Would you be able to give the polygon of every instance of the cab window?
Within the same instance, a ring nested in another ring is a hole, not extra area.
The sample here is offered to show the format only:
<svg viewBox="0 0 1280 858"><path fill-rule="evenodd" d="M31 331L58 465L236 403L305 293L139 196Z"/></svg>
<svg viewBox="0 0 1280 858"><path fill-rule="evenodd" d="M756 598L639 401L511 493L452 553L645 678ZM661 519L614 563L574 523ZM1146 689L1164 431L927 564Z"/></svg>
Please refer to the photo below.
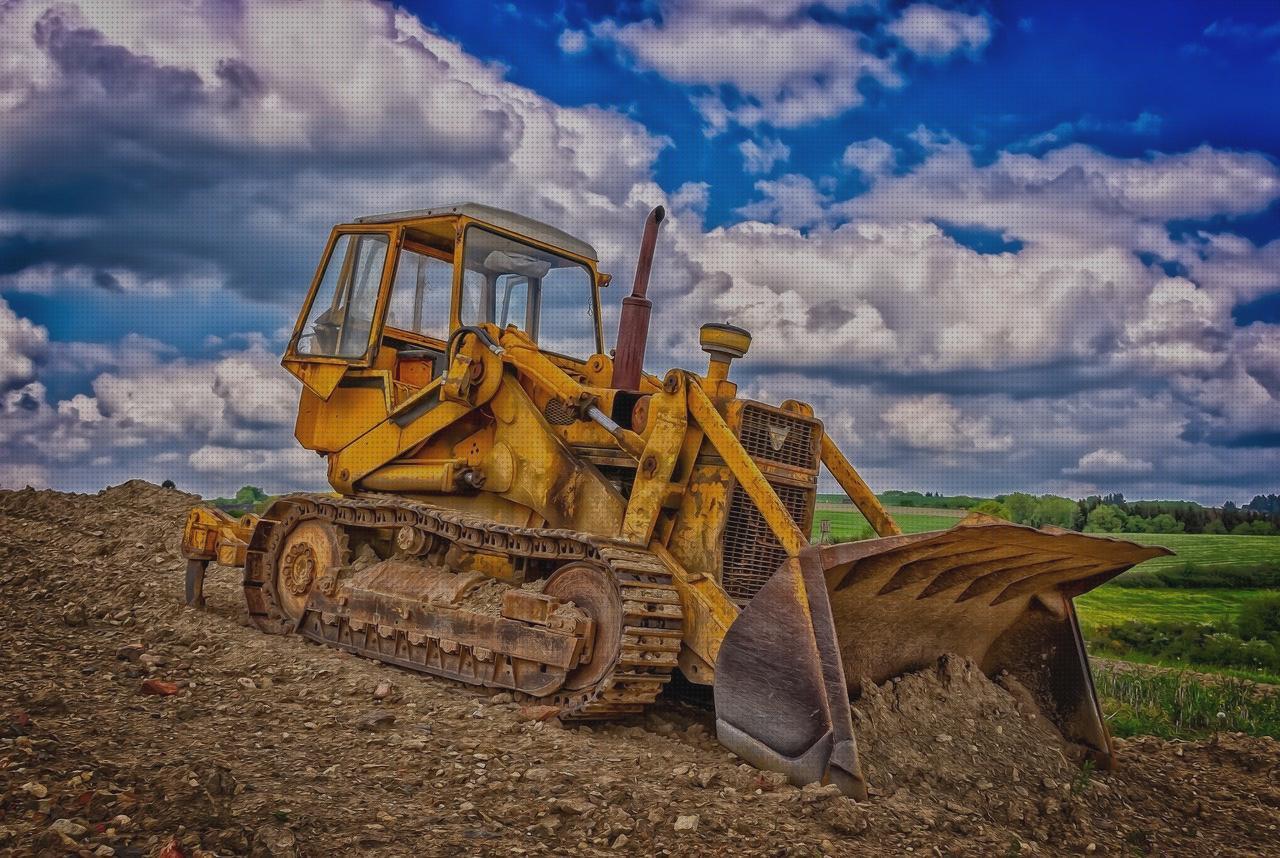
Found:
<svg viewBox="0 0 1280 858"><path fill-rule="evenodd" d="M400 252L389 301L386 324L389 328L446 341L449 334L450 308L452 285L452 264L436 256L406 246Z"/></svg>
<svg viewBox="0 0 1280 858"><path fill-rule="evenodd" d="M494 323L501 327L514 324L547 350L565 355L583 357L594 353L598 350L594 294L590 270L576 261L471 225L466 231L462 299L460 315L463 324Z"/></svg>
<svg viewBox="0 0 1280 858"><path fill-rule="evenodd" d="M384 267L389 247L389 237L384 234L343 234L338 237L327 261L324 273L295 346L297 354L354 359L362 358L368 350L373 321Z"/></svg>

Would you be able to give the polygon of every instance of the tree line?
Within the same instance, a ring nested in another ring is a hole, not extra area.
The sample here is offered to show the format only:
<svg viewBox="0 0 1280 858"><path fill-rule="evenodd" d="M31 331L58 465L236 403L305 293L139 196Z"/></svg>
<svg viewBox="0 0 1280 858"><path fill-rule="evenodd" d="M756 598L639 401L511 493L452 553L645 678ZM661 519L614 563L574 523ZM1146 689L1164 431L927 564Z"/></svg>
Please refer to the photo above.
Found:
<svg viewBox="0 0 1280 858"><path fill-rule="evenodd" d="M1280 508L1274 511L1260 510L1251 504L1240 508L1229 501L1220 508L1205 507L1189 501L1126 501L1122 494L1094 495L1077 501L1054 495L1035 495L1014 493L983 501L969 508L1017 523L1038 527L1050 525L1072 530L1097 533L1193 533L1271 536L1280 534Z"/></svg>

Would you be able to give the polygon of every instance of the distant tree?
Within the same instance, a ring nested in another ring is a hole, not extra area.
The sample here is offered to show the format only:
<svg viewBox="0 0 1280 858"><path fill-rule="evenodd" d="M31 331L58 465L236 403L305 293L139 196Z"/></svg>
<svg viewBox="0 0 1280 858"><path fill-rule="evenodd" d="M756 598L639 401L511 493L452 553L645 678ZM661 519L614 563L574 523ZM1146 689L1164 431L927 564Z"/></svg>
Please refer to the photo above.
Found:
<svg viewBox="0 0 1280 858"><path fill-rule="evenodd" d="M1012 514L1006 505L993 499L987 500L971 508L971 511L992 516L1003 519L1007 521L1012 521Z"/></svg>
<svg viewBox="0 0 1280 858"><path fill-rule="evenodd" d="M260 488L246 485L237 491L235 498L236 503L245 504L254 504L267 499L268 495Z"/></svg>
<svg viewBox="0 0 1280 858"><path fill-rule="evenodd" d="M176 489L176 485L174 481L170 479L165 479L162 484L162 488L167 489Z"/></svg>
<svg viewBox="0 0 1280 858"><path fill-rule="evenodd" d="M1215 534L1224 535L1228 532L1221 518L1215 518L1202 528L1201 532L1205 534Z"/></svg>
<svg viewBox="0 0 1280 858"><path fill-rule="evenodd" d="M1131 533L1147 533L1152 532L1149 519L1139 515L1130 515L1125 518L1124 532Z"/></svg>
<svg viewBox="0 0 1280 858"><path fill-rule="evenodd" d="M1280 513L1280 495L1272 494L1266 495L1257 495L1243 508L1253 511L1272 514Z"/></svg>
<svg viewBox="0 0 1280 858"><path fill-rule="evenodd" d="M1277 531L1274 525L1265 520L1260 519L1255 521L1241 522L1231 529L1231 535L1271 536L1276 535Z"/></svg>
<svg viewBox="0 0 1280 858"><path fill-rule="evenodd" d="M1185 528L1185 524L1175 519L1171 514L1163 513L1154 517L1149 520L1149 532L1156 533L1176 533L1183 532Z"/></svg>
<svg viewBox="0 0 1280 858"><path fill-rule="evenodd" d="M1075 501L1063 497L1052 495L1045 495L1038 499L1037 508L1037 526L1050 525L1068 529L1077 529L1077 520L1078 508Z"/></svg>
<svg viewBox="0 0 1280 858"><path fill-rule="evenodd" d="M1124 531L1127 517L1117 507L1108 505L1099 505L1088 514L1084 531L1095 533L1118 533Z"/></svg>

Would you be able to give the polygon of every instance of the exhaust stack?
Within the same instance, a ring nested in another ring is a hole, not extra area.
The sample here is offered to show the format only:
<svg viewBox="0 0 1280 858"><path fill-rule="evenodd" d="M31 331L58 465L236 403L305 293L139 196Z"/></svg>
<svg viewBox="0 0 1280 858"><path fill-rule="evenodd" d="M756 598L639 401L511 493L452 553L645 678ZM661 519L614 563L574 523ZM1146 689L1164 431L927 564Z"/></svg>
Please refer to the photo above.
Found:
<svg viewBox="0 0 1280 858"><path fill-rule="evenodd" d="M652 304L646 295L659 226L665 217L665 208L660 205L652 210L646 220L633 286L632 293L624 299L620 317L614 359L613 388L632 390L638 389L645 355Z"/></svg>

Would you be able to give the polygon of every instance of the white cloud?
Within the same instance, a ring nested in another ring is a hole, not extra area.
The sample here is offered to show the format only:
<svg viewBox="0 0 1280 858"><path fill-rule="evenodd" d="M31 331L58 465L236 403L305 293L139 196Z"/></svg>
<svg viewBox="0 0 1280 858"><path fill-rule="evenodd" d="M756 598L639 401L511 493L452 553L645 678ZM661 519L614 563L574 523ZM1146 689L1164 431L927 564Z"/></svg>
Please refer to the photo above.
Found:
<svg viewBox="0 0 1280 858"><path fill-rule="evenodd" d="M44 353L48 342L48 334L45 328L17 315L4 300L0 297L0 391L31 379L35 372L35 360Z"/></svg>
<svg viewBox="0 0 1280 858"><path fill-rule="evenodd" d="M832 199L822 192L810 177L799 174L787 174L776 180L763 180L756 182L755 187L761 194L763 198L740 207L736 213L748 218L770 221L792 227L803 228L815 225L827 219L827 207Z"/></svg>
<svg viewBox="0 0 1280 858"><path fill-rule="evenodd" d="M743 157L745 171L750 174L767 174L773 171L776 164L785 162L790 158L791 148L777 139L765 138L758 143L752 139L745 140L739 144L738 148Z"/></svg>
<svg viewBox="0 0 1280 858"><path fill-rule="evenodd" d="M892 170L896 162L896 151L892 145L878 137L849 144L842 155L841 162L843 166L858 170L869 176L875 176Z"/></svg>
<svg viewBox="0 0 1280 858"><path fill-rule="evenodd" d="M887 26L888 31L899 39L908 50L926 59L942 60L958 52L977 55L991 39L991 23L985 15L970 15L954 10L944 9L928 3L917 3L906 8L900 17Z"/></svg>
<svg viewBox="0 0 1280 858"><path fill-rule="evenodd" d="M1150 473L1153 469L1152 463L1135 456L1131 457L1119 451L1108 449L1096 449L1082 456L1075 467L1063 472L1067 474L1104 477L1111 476L1132 476Z"/></svg>
<svg viewBox="0 0 1280 858"><path fill-rule="evenodd" d="M586 50L587 44L587 37L585 31L570 29L566 29L560 35L557 40L557 44L561 51L567 54L579 54Z"/></svg>
<svg viewBox="0 0 1280 858"><path fill-rule="evenodd" d="M41 465L35 464L15 464L0 462L0 488L9 489L18 489L29 487L40 489L50 487L50 475L48 469Z"/></svg>
<svg viewBox="0 0 1280 858"><path fill-rule="evenodd" d="M695 0L665 0L660 5L661 21L646 19L620 25L609 18L593 27L595 35L619 45L641 68L655 71L671 81L710 90L696 97L694 102L714 131L725 128L730 121L749 127L764 123L788 129L840 114L864 102L860 87L866 79L893 88L903 83L891 60L875 54L864 35L841 24L820 22L807 14L808 7L824 5L839 10L857 4L788 2L773 4ZM727 101L715 90L724 85L733 87L739 97Z"/></svg>
<svg viewBox="0 0 1280 858"><path fill-rule="evenodd" d="M47 293L92 287L96 271L129 272L116 280L141 299L150 283L176 291L206 277L206 292L239 312L244 294L292 303L304 286L328 225L351 215L473 197L539 217L594 242L621 286L606 293L605 315L612 329L646 209L661 202L670 210L655 262L649 369L705 365L695 340L699 320L739 321L756 334L752 351L734 370L745 392L774 400L808 398L878 487L1074 491L1090 482L1068 476L1140 441L1142 468L1116 480L1156 495L1192 491L1213 501L1280 473L1280 334L1274 326L1235 327L1231 307L1280 286L1280 241L1261 247L1222 230L1171 236L1167 221L1256 213L1280 198L1280 173L1266 156L1210 148L1117 159L1082 144L977 162L965 143L922 127L912 137L926 156L910 166L882 139L855 141L839 160L869 180L870 191L838 200L835 184L794 173L759 182L742 222L706 231L709 187L692 182L668 194L653 181L655 161L668 142L617 110L557 106L391 7L347 2L322 7L335 32L299 39L293 6L262 3L228 9L234 27L196 15L158 16L132 3L86 5L54 26L31 1L0 6L0 132L6 141L0 188L62 177L67 163L89 170L108 191L113 177L129 176L133 196L84 197L84 213L4 212L0 232L58 242L56 260L15 274L2 287ZM164 344L131 336L117 343L49 343L46 331L0 304L0 475L21 473L66 488L92 488L133 475L226 494L250 479L273 489L323 486L323 460L300 449L291 435L297 388L276 364L276 345L210 338L211 360L184 359ZM671 14L614 37L642 65L687 81L713 121L786 127L846 110L870 79L897 85L897 60L799 0L765 6L706 2L670 4ZM36 371L72 376L91 387L52 404ZM1007 238L1009 252L980 253L956 239L960 226ZM775 32L790 55L745 62L758 35ZM79 58L62 51L70 32L91 49ZM707 51L668 56L660 49L685 42ZM765 167L771 137L760 134L756 166ZM971 50L978 37L960 34L955 51Z"/></svg>
<svg viewBox="0 0 1280 858"><path fill-rule="evenodd" d="M1023 143L1012 146L1013 149L1033 149L1068 142L1083 134L1099 132L1140 136L1150 136L1158 134L1163 126L1163 117L1148 111L1143 111L1132 121L1104 120L1087 115L1073 121L1060 123L1048 131L1035 135Z"/></svg>
<svg viewBox="0 0 1280 858"><path fill-rule="evenodd" d="M766 4L734 0L662 0L656 4L657 16L621 24L608 18L592 26L593 35L617 45L639 67L695 89L690 96L714 135L733 122L748 128L764 124L790 129L839 115L864 103L864 87L871 83L893 89L906 83L899 69L900 52L885 47L885 31L910 52L935 62L960 53L976 58L991 38L991 23L985 14L973 15L921 3L909 7L894 19L890 7L881 3L801 0ZM837 16L813 14L817 11L841 13L861 6L860 19L854 24Z"/></svg>
<svg viewBox="0 0 1280 858"><path fill-rule="evenodd" d="M932 394L924 397L905 399L894 404L883 417L892 434L913 448L950 453L1002 453L1011 450L1015 441L1009 434L995 434L992 417L967 417L943 394Z"/></svg>

